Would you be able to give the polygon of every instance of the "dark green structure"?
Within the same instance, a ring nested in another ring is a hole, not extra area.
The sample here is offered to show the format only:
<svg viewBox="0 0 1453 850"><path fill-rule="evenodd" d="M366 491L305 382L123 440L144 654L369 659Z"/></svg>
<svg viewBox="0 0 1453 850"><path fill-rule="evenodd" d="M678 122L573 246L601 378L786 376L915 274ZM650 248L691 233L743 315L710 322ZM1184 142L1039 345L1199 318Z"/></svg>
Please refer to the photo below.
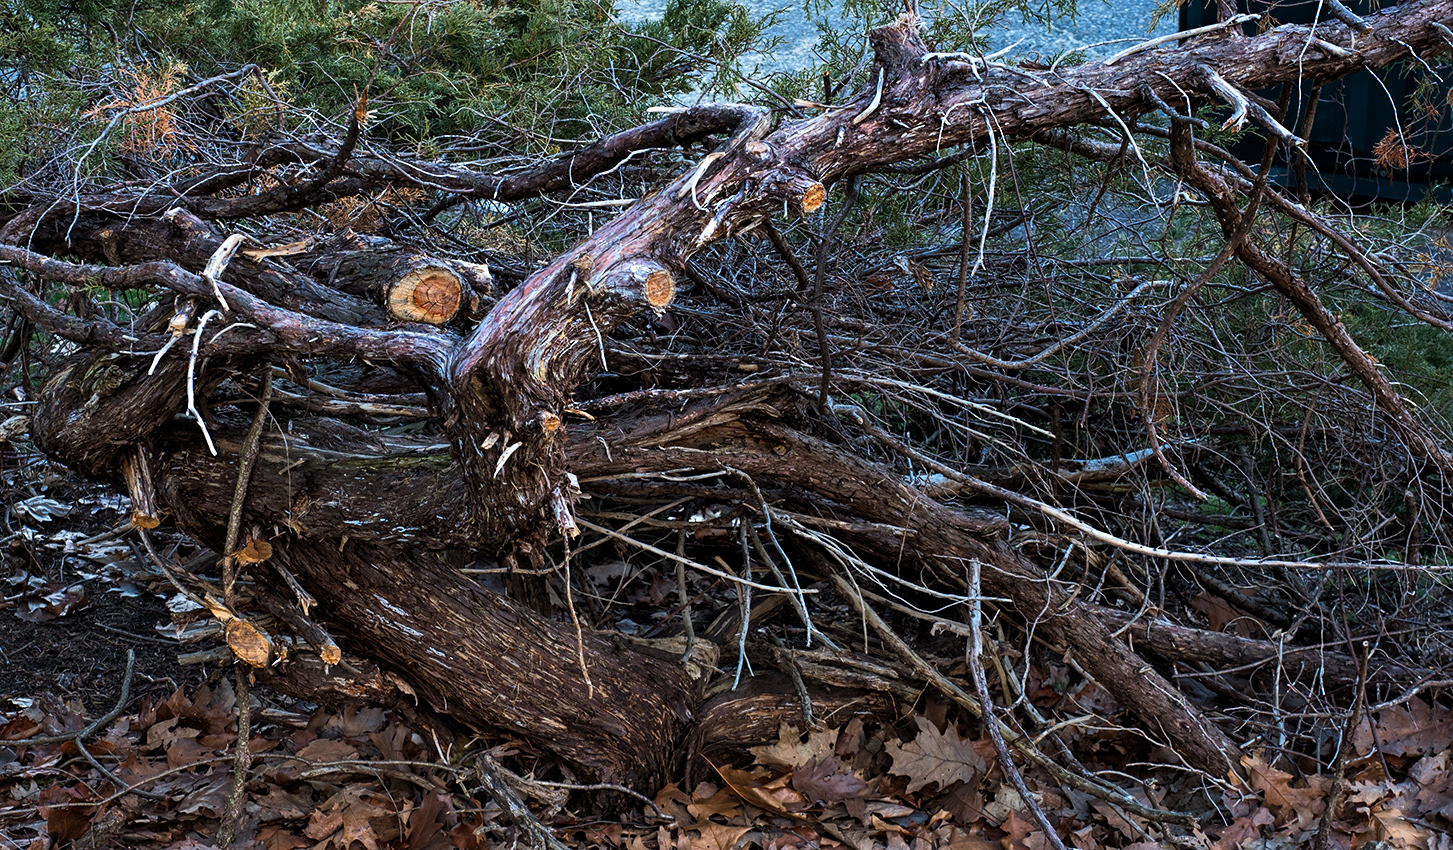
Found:
<svg viewBox="0 0 1453 850"><path fill-rule="evenodd" d="M1442 80L1415 61L1382 71L1359 73L1321 89L1307 151L1312 162L1304 170L1309 190L1358 200L1419 201L1431 190L1440 202L1453 202L1453 77L1444 65ZM1263 20L1247 28L1313 22L1320 11L1322 21L1331 17L1320 0L1238 0L1240 10L1264 15ZM1216 22L1214 1L1194 0L1180 9L1180 28L1184 30ZM1299 133L1311 91L1293 92L1292 110L1284 124ZM1247 137L1232 149L1247 162L1260 161L1262 140ZM1297 186L1297 172L1284 157L1274 168L1272 180L1285 186ZM1352 0L1345 5L1364 15L1377 5L1366 0ZM1261 92L1274 99L1278 92Z"/></svg>

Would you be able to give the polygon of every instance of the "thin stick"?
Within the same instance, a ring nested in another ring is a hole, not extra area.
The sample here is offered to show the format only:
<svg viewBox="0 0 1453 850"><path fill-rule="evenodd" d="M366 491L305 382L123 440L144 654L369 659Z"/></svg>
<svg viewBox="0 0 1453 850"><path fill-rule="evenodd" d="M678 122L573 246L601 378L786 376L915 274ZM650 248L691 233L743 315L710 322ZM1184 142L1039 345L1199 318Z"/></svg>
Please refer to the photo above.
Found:
<svg viewBox="0 0 1453 850"><path fill-rule="evenodd" d="M203 330L210 319L221 314L215 310L208 310L201 318L195 331L188 365L187 386L187 412L198 422L211 455L216 456L217 450L212 440L204 419L196 406L196 396L195 389L196 367Z"/></svg>
<svg viewBox="0 0 1453 850"><path fill-rule="evenodd" d="M1365 20L1353 12L1345 5L1337 0L1321 0L1334 17L1360 33L1367 33L1372 31L1373 27Z"/></svg>
<svg viewBox="0 0 1453 850"><path fill-rule="evenodd" d="M1132 553L1150 557L1183 562L1222 566L1282 568L1300 570L1374 570L1394 572L1412 571L1420 572L1453 570L1453 566L1413 565L1394 563L1326 561L1295 561L1275 559L1256 559L1206 555L1193 552L1153 547L1127 540L1095 527L1064 510L1029 496L1003 488L948 466L929 456L906 445L873 423L859 411L855 415L858 424L880 441L897 452L929 467L966 488L1031 509L1067 525L1096 540ZM835 411L842 413L856 409L849 405L838 405Z"/></svg>
<svg viewBox="0 0 1453 850"><path fill-rule="evenodd" d="M777 593L795 593L790 588L768 585L754 582L705 565L691 559L683 557L619 533L611 529L577 518L577 522L583 527L668 559L699 570L708 574L740 584L744 584L756 589ZM817 589L808 588L797 592L804 594L816 594Z"/></svg>
<svg viewBox="0 0 1453 850"><path fill-rule="evenodd" d="M812 282L805 268L797 257L783 235L772 224L769 218L764 223L764 229L769 240L783 260L789 267L797 281L797 291L802 292L811 288Z"/></svg>
<svg viewBox="0 0 1453 850"><path fill-rule="evenodd" d="M1160 45L1179 40L1186 39L1259 20L1262 15L1256 14L1241 14L1217 23L1154 38L1132 46L1103 61L1104 66L1110 66L1128 57L1154 48Z"/></svg>
<svg viewBox="0 0 1453 850"><path fill-rule="evenodd" d="M250 737L250 671L243 665L235 665L236 695L238 701L237 740L234 752L233 775L233 786L225 807L215 839L216 846L224 850L232 846L238 828L248 777L252 763L252 756L248 742Z"/></svg>
<svg viewBox="0 0 1453 850"><path fill-rule="evenodd" d="M1143 804L1119 790L1068 770L1040 752L1023 736L996 720L1000 725L999 731L1025 758L1050 773L1065 784L1143 817L1160 822L1188 825L1196 823L1196 818L1191 814L1157 809ZM909 647L863 599L853 586L839 575L833 574L831 578L838 590L873 629L887 646L899 655L907 665L976 718L980 718L982 710L978 702Z"/></svg>
<svg viewBox="0 0 1453 850"><path fill-rule="evenodd" d="M982 713L983 724L993 743L1001 766L1042 831L1049 844L1058 850L1066 850L1054 827L1029 791L998 728L995 716L995 707L988 687L981 656L983 651L981 591L981 565L977 559L969 559L970 639L967 660Z"/></svg>
<svg viewBox="0 0 1453 850"><path fill-rule="evenodd" d="M594 685L589 673L583 637L583 628L574 603L571 572L572 554L569 535L563 535L564 555L564 576L565 592L568 612L575 629L577 644L578 662L585 682L588 688L588 699L594 699Z"/></svg>
<svg viewBox="0 0 1453 850"><path fill-rule="evenodd" d="M1332 822L1341 806L1345 792L1345 773L1352 740L1361 718L1366 692L1369 644L1365 640L1360 647L1362 651L1354 703L1345 720L1334 761L1335 766L1331 786L1327 793L1326 808L1320 821L1314 846L1315 850L1327 850Z"/></svg>
<svg viewBox="0 0 1453 850"><path fill-rule="evenodd" d="M675 564L678 589L678 600L682 613L682 620L686 646L681 660L690 659L695 643L695 634L690 601L690 596L687 586L684 559L686 528L678 529L676 553L681 560L677 560Z"/></svg>
<svg viewBox="0 0 1453 850"><path fill-rule="evenodd" d="M309 616L311 607L317 604L316 599L305 589L301 585L293 574L277 559L271 559L270 563L294 593L304 616Z"/></svg>
<svg viewBox="0 0 1453 850"><path fill-rule="evenodd" d="M273 385L272 370L266 367L263 372L259 405L239 452L239 466L228 521L222 563L224 599L230 607L234 604L234 587L237 576L235 553L237 549L242 516L249 480L259 449L261 435L271 401Z"/></svg>
<svg viewBox="0 0 1453 850"><path fill-rule="evenodd" d="M537 819L506 779L506 770L486 751L478 754L475 759L475 772L487 796L501 807L531 844L541 850L569 850L555 836L552 831Z"/></svg>
<svg viewBox="0 0 1453 850"><path fill-rule="evenodd" d="M120 715L129 697L135 664L135 649L128 649L126 666L120 694L116 703L110 712L98 718L79 731L63 733L58 735L40 736L18 739L0 738L0 742L10 746L29 746L79 740L90 736L115 719Z"/></svg>
<svg viewBox="0 0 1453 850"><path fill-rule="evenodd" d="M733 691L738 686L744 667L747 666L746 643L751 617L751 585L738 585L738 598L741 610L741 620L738 630L738 660L732 686ZM743 574L749 581L751 576L751 561L746 530L749 523L745 516L739 519L739 535L743 561Z"/></svg>
<svg viewBox="0 0 1453 850"><path fill-rule="evenodd" d="M207 582L193 575L182 566L174 562L168 565L168 560L159 554L145 529L136 528L147 554L158 569L180 594L199 608L207 608L204 598L185 585L173 570L174 568L188 574L190 578L203 586L206 593L212 594L217 590Z"/></svg>
<svg viewBox="0 0 1453 850"><path fill-rule="evenodd" d="M820 236L813 285L813 314L822 369L819 403L819 409L826 412L831 380L831 350L827 335L822 309L823 290L828 264L831 257L835 234L853 207L858 197L861 180L861 175L848 176L842 204L838 212L825 226Z"/></svg>
<svg viewBox="0 0 1453 850"><path fill-rule="evenodd" d="M973 208L972 203L972 189L968 169L964 168L961 175L962 214L960 252L954 320L950 341L951 346L958 346L965 308L966 287L969 275L970 245L968 234L972 225Z"/></svg>
<svg viewBox="0 0 1453 850"><path fill-rule="evenodd" d="M654 801L644 795L625 786L611 783L572 783L540 780L531 778L527 781L531 784L551 788L557 788L569 790L588 791L610 790L636 798L651 808L656 815L666 821L675 822L676 818L660 809Z"/></svg>
<svg viewBox="0 0 1453 850"><path fill-rule="evenodd" d="M885 80L886 70L880 66L874 95L867 107L851 119L852 124L857 125L872 115L880 107Z"/></svg>
<svg viewBox="0 0 1453 850"><path fill-rule="evenodd" d="M245 238L244 234L232 234L217 249L211 257L202 272L202 276L212 287L213 293L220 305L223 312L230 312L231 308L222 293L218 285L218 281Z"/></svg>
<svg viewBox="0 0 1453 850"><path fill-rule="evenodd" d="M235 608L236 552L250 475L259 450L261 434L266 421L273 388L271 364L264 364L259 405L239 452L239 467L228 522L222 562L224 599L229 608ZM243 665L234 665L238 711L232 787L216 836L217 846L226 850L233 842L238 827L252 760L249 743L251 726L250 685L251 671Z"/></svg>

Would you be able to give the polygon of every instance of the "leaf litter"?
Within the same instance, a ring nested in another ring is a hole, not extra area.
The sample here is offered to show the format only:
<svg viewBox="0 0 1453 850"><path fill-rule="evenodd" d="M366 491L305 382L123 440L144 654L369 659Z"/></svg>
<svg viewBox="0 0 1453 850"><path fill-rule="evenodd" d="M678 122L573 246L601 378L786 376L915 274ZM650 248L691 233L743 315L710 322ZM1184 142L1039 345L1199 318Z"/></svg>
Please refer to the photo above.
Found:
<svg viewBox="0 0 1453 850"><path fill-rule="evenodd" d="M675 782L661 789L651 806L637 806L610 822L536 799L536 814L566 845L617 850L787 850L791 848L904 848L908 850L1035 850L1049 845L1016 792L1003 782L991 751L966 717L937 726L924 712L887 725L824 726L805 732L783 723L776 741L756 747L736 766L716 765L688 791ZM394 713L375 708L303 711L263 701L254 710L265 719L251 743L257 759L243 815L243 846L255 850L438 850L507 846L513 825L468 776L465 742L454 742L451 760L443 758L435 734ZM0 745L0 833L10 847L43 850L65 846L187 848L208 846L230 789L236 696L224 678L159 700L147 698L81 743L108 775L87 760L75 742ZM1311 847L1326 808L1330 778L1261 750L1242 759L1246 780L1231 783L1202 815L1202 827L1162 843L1155 824L1026 770L1028 785L1068 846L1081 849L1198 847L1213 850ZM1355 743L1380 738L1383 748L1357 746L1346 768L1347 793L1331 824L1329 847L1444 850L1453 820L1453 714L1437 706L1411 700L1370 717ZM90 721L82 705L42 695L27 708L0 713L0 739L76 733ZM1145 802L1162 805L1178 790L1172 783L1146 791ZM508 747L491 752L523 766L528 751Z"/></svg>
<svg viewBox="0 0 1453 850"><path fill-rule="evenodd" d="M607 821L592 815L591 800L541 792L533 777L563 772L518 741L489 751L510 765L539 820L568 846L637 850L786 850L790 848L891 848L895 850L1036 850L1050 845L1017 792L1005 783L991 743L976 722L934 698L923 698L890 724L854 719L805 729L784 721L775 736L730 763L702 766L694 782L669 783L647 804ZM99 715L77 701L44 694L14 694L0 705L0 841L6 848L209 848L231 787L237 699L226 676L139 700L86 739L27 744L16 739L76 735ZM239 846L252 850L440 850L514 846L521 834L467 769L480 742L453 740L409 718L371 706L335 710L288 703L255 690L254 768L247 788ZM1250 753L1242 760L1243 777L1213 788L1172 769L1144 770L1150 750L1105 723L1066 726L1057 733L1083 759L1087 770L1149 777L1133 794L1140 803L1196 813L1200 827L1173 834L1135 814L1062 785L1034 769L1023 770L1028 787L1066 845L1081 850L1187 847L1208 850L1270 850L1313 846L1334 780L1327 764L1267 749ZM1341 804L1329 822L1329 848L1453 850L1453 713L1433 699L1413 696L1375 711L1354 729ZM14 512L24 523L15 539L36 552L68 556L78 566L61 575L23 568L3 577L4 609L31 623L73 618L99 598L156 595L126 547L104 533L46 530L48 522L83 511L89 501L55 488ZM1028 665L1024 695L1030 704L1111 720L1120 709L1101 689L1052 660ZM667 577L642 582L622 563L602 565L589 578L624 601L655 605L676 590ZM1201 601L1206 616L1229 630L1248 621Z"/></svg>

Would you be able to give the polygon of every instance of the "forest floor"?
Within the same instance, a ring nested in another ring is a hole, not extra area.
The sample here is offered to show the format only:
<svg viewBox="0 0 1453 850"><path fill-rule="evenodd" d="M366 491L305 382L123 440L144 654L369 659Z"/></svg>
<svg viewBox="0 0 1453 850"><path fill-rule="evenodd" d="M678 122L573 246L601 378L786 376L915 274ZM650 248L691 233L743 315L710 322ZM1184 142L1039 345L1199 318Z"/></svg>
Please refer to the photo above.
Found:
<svg viewBox="0 0 1453 850"><path fill-rule="evenodd" d="M555 841L571 846L631 850L847 847L976 850L1039 850L1052 845L1002 771L989 736L948 703L927 690L889 722L822 718L780 728L778 740L634 802L602 813L565 783L541 781L561 770L520 741L461 739L413 718L370 706L318 707L259 690L252 691L252 774L239 825L241 848L403 850L529 846L543 833L525 831L483 787L484 770L503 775ZM231 788L238 705L231 676L214 662L180 665L177 655L199 648L178 643L172 615L181 611L166 582L143 565L125 527L125 504L97 485L76 480L14 441L2 445L7 531L0 585L0 848L198 848L211 846ZM1311 845L1325 815L1332 776L1290 773L1261 751L1243 760L1247 779L1218 785L1166 767L1166 754L1144 740L1087 728L1065 736L1086 769L1127 778L1139 804L1194 813L1198 826L1173 830L1027 770L1026 783L1067 847L1081 848L1291 848ZM1442 827L1453 822L1453 714L1414 699L1358 729L1355 756L1347 761L1345 803L1331 822L1328 847L1453 848ZM1064 667L1034 666L1026 680L1031 704L1113 717L1117 707L1092 684L1074 684ZM633 589L609 568L589 577L647 605L666 590L663 576L640 575Z"/></svg>

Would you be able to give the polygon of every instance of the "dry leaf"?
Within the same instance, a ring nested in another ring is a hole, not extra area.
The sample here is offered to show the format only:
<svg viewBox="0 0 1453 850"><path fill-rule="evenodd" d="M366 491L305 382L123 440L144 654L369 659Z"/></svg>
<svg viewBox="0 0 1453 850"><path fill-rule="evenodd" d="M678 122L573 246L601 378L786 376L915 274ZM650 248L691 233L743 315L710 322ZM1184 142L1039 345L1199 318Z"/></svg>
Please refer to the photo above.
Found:
<svg viewBox="0 0 1453 850"><path fill-rule="evenodd" d="M805 742L800 740L801 734L796 726L783 720L779 728L779 740L775 744L752 747L750 751L760 764L792 769L806 764L814 758L820 763L833 754L839 735L837 730L818 730L810 732Z"/></svg>
<svg viewBox="0 0 1453 850"><path fill-rule="evenodd" d="M671 782L658 792L654 800L655 806L678 823L687 824L691 823L691 816L688 811L687 804L691 802L691 797L681 791L676 782ZM647 814L654 814L649 809Z"/></svg>
<svg viewBox="0 0 1453 850"><path fill-rule="evenodd" d="M786 786L791 775L784 775L773 778L766 774L755 776L749 772L728 767L717 767L713 765L728 787L744 801L760 808L780 814L789 815L802 811L810 807L810 803L804 795Z"/></svg>
<svg viewBox="0 0 1453 850"><path fill-rule="evenodd" d="M342 812L338 809L333 809L326 811L320 808L313 811L303 833L310 838L322 841L335 833L342 823Z"/></svg>
<svg viewBox="0 0 1453 850"><path fill-rule="evenodd" d="M867 783L841 764L838 756L830 756L821 762L816 757L794 771L791 780L793 787L815 802L822 803L838 802L864 796L868 788Z"/></svg>
<svg viewBox="0 0 1453 850"><path fill-rule="evenodd" d="M937 850L1002 850L1002 844L973 835L963 829L951 826L942 836L942 841L936 845Z"/></svg>
<svg viewBox="0 0 1453 850"><path fill-rule="evenodd" d="M1008 834L1003 841L1003 846L1008 850L1035 850L1029 846L1028 842L1032 835L1040 832L1038 825L1032 820L1021 817L1016 810L1010 810L1009 815L1000 827Z"/></svg>
<svg viewBox="0 0 1453 850"><path fill-rule="evenodd" d="M959 738L950 726L949 733L941 733L925 718L918 716L915 721L919 727L918 735L908 744L890 743L885 749L893 758L892 773L910 778L907 792L914 793L935 782L941 790L958 781L973 786L985 772L986 765L969 740Z"/></svg>
<svg viewBox="0 0 1453 850"><path fill-rule="evenodd" d="M337 725L342 735L346 738L357 737L375 732L382 728L385 716L384 709L377 707L364 707L354 706L344 708L341 713L329 726Z"/></svg>
<svg viewBox="0 0 1453 850"><path fill-rule="evenodd" d="M444 825L441 818L452 809L448 794L431 794L425 793L417 809L409 815L404 846L407 850L430 850L448 847L449 843L443 832Z"/></svg>
<svg viewBox="0 0 1453 850"><path fill-rule="evenodd" d="M739 798L728 787L723 787L708 797L692 801L686 807L691 816L698 821L706 821L715 814L730 819L740 814Z"/></svg>
<svg viewBox="0 0 1453 850"><path fill-rule="evenodd" d="M1426 848L1428 843L1429 831L1409 821L1399 809L1390 809L1374 812L1373 823L1375 836L1395 848Z"/></svg>
<svg viewBox="0 0 1453 850"><path fill-rule="evenodd" d="M1450 753L1445 751L1435 756L1429 756L1421 759L1409 769L1409 779L1416 787L1416 800L1418 813L1424 816L1435 813L1439 814L1446 818L1453 814L1453 772L1450 772Z"/></svg>
<svg viewBox="0 0 1453 850"><path fill-rule="evenodd" d="M358 754L357 748L343 741L323 739L318 739L299 750L296 754L298 758L313 762L333 762L352 758Z"/></svg>
<svg viewBox="0 0 1453 850"><path fill-rule="evenodd" d="M1254 789L1262 793L1264 800L1275 816L1275 823L1279 828L1293 822L1296 828L1304 827L1317 818L1325 808L1325 793L1322 776L1311 777L1309 787L1292 788L1293 775L1267 764L1259 750L1253 755L1242 757L1241 764L1247 768L1249 781Z"/></svg>
<svg viewBox="0 0 1453 850"><path fill-rule="evenodd" d="M1248 616L1219 596L1203 591L1191 600L1191 607L1206 616L1210 630L1220 632L1226 630L1227 625L1231 626L1230 633L1243 637L1255 637L1260 627L1260 621Z"/></svg>
<svg viewBox="0 0 1453 850"><path fill-rule="evenodd" d="M195 738L187 737L182 737L177 739L175 743L166 748L167 763L170 768L178 768L193 765L211 758L216 754L216 750L198 743Z"/></svg>
<svg viewBox="0 0 1453 850"><path fill-rule="evenodd" d="M984 801L981 789L976 785L970 785L963 783L956 783L934 800L936 805L941 806L950 813L955 823L966 826L981 820L984 815Z"/></svg>
<svg viewBox="0 0 1453 850"><path fill-rule="evenodd" d="M258 838L267 850L297 850L297 848L306 847L311 843L282 826L269 825L261 827L258 833Z"/></svg>
<svg viewBox="0 0 1453 850"><path fill-rule="evenodd" d="M55 589L42 598L21 600L16 609L16 616L25 621L34 623L45 622L67 616L85 607L89 601L89 597L84 587L79 584L60 589Z"/></svg>
<svg viewBox="0 0 1453 850"><path fill-rule="evenodd" d="M1232 824L1221 829L1216 841L1212 846L1213 850L1236 850L1246 842L1261 836L1261 828L1271 826L1274 820L1270 811L1263 807L1258 807L1249 815L1235 819Z"/></svg>
<svg viewBox="0 0 1453 850"><path fill-rule="evenodd" d="M1380 711L1376 723L1376 741L1384 754L1400 756L1419 755L1438 752L1453 745L1453 713L1440 707L1434 708L1415 696L1404 705ZM1374 742L1372 731L1365 719L1354 736L1354 746L1359 754L1371 753Z"/></svg>
<svg viewBox="0 0 1453 850"><path fill-rule="evenodd" d="M701 837L692 843L693 850L733 850L745 835L751 831L751 827L735 827L712 823L705 823L700 825Z"/></svg>
<svg viewBox="0 0 1453 850"><path fill-rule="evenodd" d="M315 811L305 831L306 835L320 841L331 836L338 847L348 849L355 840L367 850L380 850L378 838L371 824L371 819L392 815L394 810L389 806L387 797L374 793L367 786L355 785L344 789L336 794Z"/></svg>
<svg viewBox="0 0 1453 850"><path fill-rule="evenodd" d="M47 831L54 839L57 845L79 838L84 834L98 810L96 806L79 804L87 797L79 789L58 785L50 785L41 791L39 797L40 804L39 812L45 821Z"/></svg>

